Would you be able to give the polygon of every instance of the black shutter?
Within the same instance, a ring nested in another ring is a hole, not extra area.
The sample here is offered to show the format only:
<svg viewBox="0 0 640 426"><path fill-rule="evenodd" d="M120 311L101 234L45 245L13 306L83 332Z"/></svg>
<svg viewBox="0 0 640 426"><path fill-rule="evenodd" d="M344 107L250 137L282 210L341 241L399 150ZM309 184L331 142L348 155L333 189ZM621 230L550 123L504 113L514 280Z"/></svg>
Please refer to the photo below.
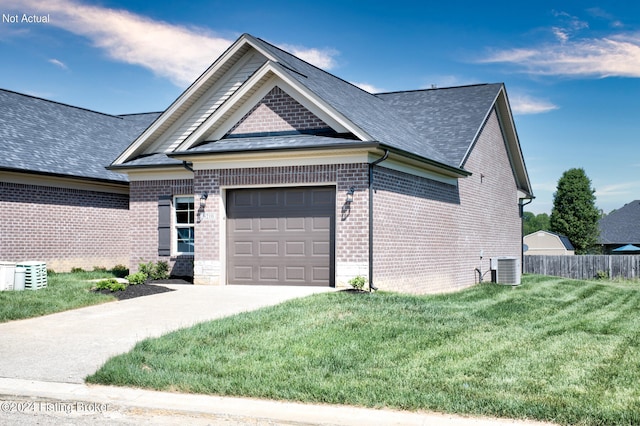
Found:
<svg viewBox="0 0 640 426"><path fill-rule="evenodd" d="M168 196L160 196L158 202L158 256L171 256L171 204L172 198L169 194Z"/></svg>

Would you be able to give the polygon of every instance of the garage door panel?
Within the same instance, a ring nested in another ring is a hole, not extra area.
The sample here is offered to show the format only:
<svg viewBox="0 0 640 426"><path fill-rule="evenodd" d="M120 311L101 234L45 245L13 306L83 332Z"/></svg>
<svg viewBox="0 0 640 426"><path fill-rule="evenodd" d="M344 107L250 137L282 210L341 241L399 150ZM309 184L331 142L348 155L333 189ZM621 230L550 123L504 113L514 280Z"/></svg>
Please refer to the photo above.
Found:
<svg viewBox="0 0 640 426"><path fill-rule="evenodd" d="M281 188L229 190L227 201L228 256L227 261L229 284L237 284L248 283L249 269L253 268L251 284L329 285L333 285L334 268L333 249L333 229L335 221L335 189L331 187L302 187L300 188Z"/></svg>
<svg viewBox="0 0 640 426"><path fill-rule="evenodd" d="M259 241L259 249L258 256L279 256L280 251L279 248L279 241Z"/></svg>
<svg viewBox="0 0 640 426"><path fill-rule="evenodd" d="M304 241L284 241L285 249L285 256L305 256L306 253L305 246L306 245Z"/></svg>
<svg viewBox="0 0 640 426"><path fill-rule="evenodd" d="M278 232L279 228L279 222L278 218L260 218L255 220L258 224L257 228L261 231L267 231Z"/></svg>
<svg viewBox="0 0 640 426"><path fill-rule="evenodd" d="M306 219L303 217L297 217L293 218L291 217L287 217L284 219L285 225L285 230L290 231L304 231L305 229L305 223Z"/></svg>
<svg viewBox="0 0 640 426"><path fill-rule="evenodd" d="M280 276L279 273L279 268L276 266L259 266L259 281L270 281L275 282L279 281Z"/></svg>

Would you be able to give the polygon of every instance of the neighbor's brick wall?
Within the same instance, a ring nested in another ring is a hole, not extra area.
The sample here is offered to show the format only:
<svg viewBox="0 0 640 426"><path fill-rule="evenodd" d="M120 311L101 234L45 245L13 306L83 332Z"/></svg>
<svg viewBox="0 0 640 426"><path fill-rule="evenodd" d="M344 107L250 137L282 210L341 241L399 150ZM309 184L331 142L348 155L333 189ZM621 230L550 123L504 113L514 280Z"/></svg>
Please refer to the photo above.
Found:
<svg viewBox="0 0 640 426"><path fill-rule="evenodd" d="M170 264L170 274L178 276L192 276L193 256L158 256L158 200L160 196L194 195L193 181L189 179L179 179L175 180L135 181L130 183L130 214L131 218L129 232L132 242L130 256L127 261L131 272L137 272L139 263L166 261ZM198 207L198 200L195 200L196 210ZM175 235L171 234L174 240Z"/></svg>
<svg viewBox="0 0 640 426"><path fill-rule="evenodd" d="M489 258L496 256L520 256L520 222L516 187L496 115L492 113L464 167L474 175L459 179L458 187L386 169L381 165L374 170L374 225L374 285L382 289L422 293L449 291L470 286L477 280L474 269L480 266L480 251L485 252L481 270L485 273L489 266ZM490 279L490 273L484 279Z"/></svg>
<svg viewBox="0 0 640 426"><path fill-rule="evenodd" d="M328 125L283 91L283 90L276 86L231 129L229 133L234 135L255 133L318 129L328 129Z"/></svg>
<svg viewBox="0 0 640 426"><path fill-rule="evenodd" d="M129 256L129 234L127 225L129 220L128 195L83 190L0 182L0 261L18 262L23 261L43 261L47 263L47 268L59 272L69 272L73 267L91 270L95 267L112 267L118 264L127 264Z"/></svg>

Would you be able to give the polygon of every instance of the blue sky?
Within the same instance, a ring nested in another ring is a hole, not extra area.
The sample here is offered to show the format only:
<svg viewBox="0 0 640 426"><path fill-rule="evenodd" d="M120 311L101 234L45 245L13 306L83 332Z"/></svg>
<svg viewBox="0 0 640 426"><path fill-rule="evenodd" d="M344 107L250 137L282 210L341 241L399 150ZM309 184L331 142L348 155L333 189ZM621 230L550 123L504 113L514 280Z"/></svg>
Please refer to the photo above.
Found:
<svg viewBox="0 0 640 426"><path fill-rule="evenodd" d="M347 0L314 2L294 1L152 1L0 0L0 87L110 114L162 111L244 31L278 45L344 79L373 92L405 90L483 83L505 82L536 200L526 208L534 213L551 212L553 192L562 173L572 167L584 168L596 191L597 206L608 212L640 197L640 27L640 6L630 1L589 2L584 0L519 2L509 1L353 1ZM48 22L20 22L24 15L48 16Z"/></svg>

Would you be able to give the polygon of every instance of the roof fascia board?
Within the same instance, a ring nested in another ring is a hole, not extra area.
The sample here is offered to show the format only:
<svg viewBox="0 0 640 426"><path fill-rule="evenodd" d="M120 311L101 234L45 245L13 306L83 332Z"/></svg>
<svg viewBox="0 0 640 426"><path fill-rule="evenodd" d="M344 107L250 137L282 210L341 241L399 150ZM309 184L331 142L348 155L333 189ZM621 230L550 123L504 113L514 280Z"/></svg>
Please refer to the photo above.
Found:
<svg viewBox="0 0 640 426"><path fill-rule="evenodd" d="M181 166L154 166L150 165L148 166L129 166L119 167L117 171L127 175L130 182L136 181L149 180L181 179L193 179L194 173Z"/></svg>
<svg viewBox="0 0 640 426"><path fill-rule="evenodd" d="M468 147L459 166L463 167L468 159L480 136L494 108L502 90L504 90L504 84L501 88L497 93L492 102L490 107L487 110L481 124L476 131L471 143Z"/></svg>
<svg viewBox="0 0 640 426"><path fill-rule="evenodd" d="M162 125L171 116L176 113L185 102L213 75L218 71L227 60L235 55L245 44L249 44L253 47L255 42L249 43L249 39L253 38L247 34L244 34L233 44L202 74L165 110L161 116L156 119L111 165L117 165L122 164L129 160L137 151ZM270 58L271 55L264 55ZM260 53L265 53L260 49Z"/></svg>
<svg viewBox="0 0 640 426"><path fill-rule="evenodd" d="M533 192L531 186L522 151L516 129L513 117L509 104L506 92L503 86L499 92L495 106L501 129L503 133L509 156L511 162L514 176L518 185L518 189L527 194L527 198L533 197Z"/></svg>
<svg viewBox="0 0 640 426"><path fill-rule="evenodd" d="M372 137L365 132L332 108L320 98L301 84L295 80L290 78L279 64L268 61L253 75L213 114L198 127L176 150L176 152L187 150L203 140L203 139L210 131L214 124L219 120L257 84L271 73L278 77L287 87L282 89L299 102L303 100L304 104L310 107L308 100L318 108L329 121L333 121L362 140L372 140ZM246 106L247 111L255 105L251 104Z"/></svg>
<svg viewBox="0 0 640 426"><path fill-rule="evenodd" d="M120 183L79 178L73 178L40 173L5 171L0 170L0 181L17 184L54 187L59 188L72 189L119 194L129 194L129 182L118 182Z"/></svg>

